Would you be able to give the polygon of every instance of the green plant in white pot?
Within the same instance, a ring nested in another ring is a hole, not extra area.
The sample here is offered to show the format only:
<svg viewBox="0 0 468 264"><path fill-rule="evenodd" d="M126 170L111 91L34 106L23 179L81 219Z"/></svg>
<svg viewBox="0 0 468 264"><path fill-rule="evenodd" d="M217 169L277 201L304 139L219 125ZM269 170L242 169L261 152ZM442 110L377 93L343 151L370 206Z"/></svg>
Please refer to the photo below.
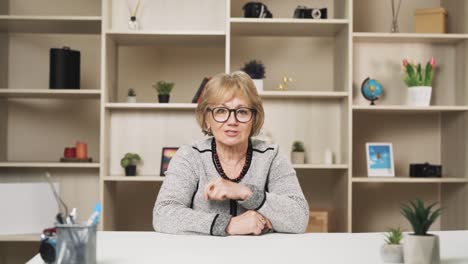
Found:
<svg viewBox="0 0 468 264"><path fill-rule="evenodd" d="M299 141L294 141L292 147L291 158L291 162L294 164L304 164L305 162L305 150L303 142Z"/></svg>
<svg viewBox="0 0 468 264"><path fill-rule="evenodd" d="M261 61L254 60L250 60L252 61L247 62L241 70L248 74L252 79L254 83L258 93L263 92L263 80L265 77L265 67Z"/></svg>
<svg viewBox="0 0 468 264"><path fill-rule="evenodd" d="M386 234L385 232L385 244L383 244L380 251L382 260L386 263L403 263L403 247L401 243L403 236L402 230L398 227L399 228L390 228Z"/></svg>
<svg viewBox="0 0 468 264"><path fill-rule="evenodd" d="M417 199L401 207L401 213L409 222L413 229L414 233L406 236L404 242L404 261L408 264L424 263L431 264L440 264L440 248L438 235L428 234L428 230L441 214L441 208L433 210L433 207L438 203L434 203L426 207L425 206L423 200Z"/></svg>
<svg viewBox="0 0 468 264"><path fill-rule="evenodd" d="M405 76L404 81L408 88L407 100L407 104L413 106L429 106L430 104L432 92L432 87L434 72L436 65L435 59L432 57L426 64L424 69L419 62L418 64L411 63L406 59L403 60L403 65L405 72Z"/></svg>
<svg viewBox="0 0 468 264"><path fill-rule="evenodd" d="M134 89L133 88L129 88L128 90L127 97L127 102L130 103L136 103L136 93Z"/></svg>

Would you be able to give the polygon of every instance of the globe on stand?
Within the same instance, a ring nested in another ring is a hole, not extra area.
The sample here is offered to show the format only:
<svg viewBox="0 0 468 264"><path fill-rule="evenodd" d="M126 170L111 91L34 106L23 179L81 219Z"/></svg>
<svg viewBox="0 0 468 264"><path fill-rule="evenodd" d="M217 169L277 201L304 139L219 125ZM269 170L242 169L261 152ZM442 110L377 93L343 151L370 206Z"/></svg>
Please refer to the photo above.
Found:
<svg viewBox="0 0 468 264"><path fill-rule="evenodd" d="M382 87L380 83L374 79L370 79L368 76L363 82L361 86L361 92L365 99L369 101L371 101L370 105L375 105L374 101L378 100L382 94Z"/></svg>

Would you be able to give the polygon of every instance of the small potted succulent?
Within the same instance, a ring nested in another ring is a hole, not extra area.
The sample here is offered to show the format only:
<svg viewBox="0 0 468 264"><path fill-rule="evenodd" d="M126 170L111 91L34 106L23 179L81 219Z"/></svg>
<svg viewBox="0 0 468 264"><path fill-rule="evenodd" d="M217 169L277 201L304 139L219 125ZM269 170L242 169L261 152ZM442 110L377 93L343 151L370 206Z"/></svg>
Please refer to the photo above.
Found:
<svg viewBox="0 0 468 264"><path fill-rule="evenodd" d="M253 60L252 60L247 63L244 66L241 70L248 74L252 79L259 93L263 91L263 80L265 77L265 68L261 61Z"/></svg>
<svg viewBox="0 0 468 264"><path fill-rule="evenodd" d="M417 199L401 207L401 213L409 222L413 229L414 233L406 236L404 242L404 257L405 263L421 263L440 264L440 250L439 239L437 235L429 234L427 233L430 227L441 214L441 208L433 210L433 207L438 203L434 203L426 207L425 206L423 200Z"/></svg>
<svg viewBox="0 0 468 264"><path fill-rule="evenodd" d="M174 82L158 81L157 83L153 83L153 88L155 88L158 94L158 97L159 103L168 103L170 98L170 94L174 86Z"/></svg>
<svg viewBox="0 0 468 264"><path fill-rule="evenodd" d="M133 88L129 88L128 91L127 98L127 102L130 103L136 103L136 93L134 89Z"/></svg>
<svg viewBox="0 0 468 264"><path fill-rule="evenodd" d="M304 145L302 141L294 141L292 147L291 160L293 164L304 164L305 162L305 152Z"/></svg>
<svg viewBox="0 0 468 264"><path fill-rule="evenodd" d="M390 228L386 234L385 232L385 242L382 246L380 252L383 262L388 263L403 263L403 247L401 244L401 240L403 239L403 235L402 231L399 226L398 228Z"/></svg>
<svg viewBox="0 0 468 264"><path fill-rule="evenodd" d="M425 68L422 68L421 63L416 64L408 62L405 58L402 63L404 68L405 74L404 82L408 87L407 104L413 106L428 106L430 105L432 90L432 85L434 72L436 65L435 59L431 58L426 64Z"/></svg>
<svg viewBox="0 0 468 264"><path fill-rule="evenodd" d="M124 157L122 158L120 163L121 165L125 170L125 175L128 176L136 176L136 170L137 164L141 162L141 159L139 155L135 153L126 153Z"/></svg>

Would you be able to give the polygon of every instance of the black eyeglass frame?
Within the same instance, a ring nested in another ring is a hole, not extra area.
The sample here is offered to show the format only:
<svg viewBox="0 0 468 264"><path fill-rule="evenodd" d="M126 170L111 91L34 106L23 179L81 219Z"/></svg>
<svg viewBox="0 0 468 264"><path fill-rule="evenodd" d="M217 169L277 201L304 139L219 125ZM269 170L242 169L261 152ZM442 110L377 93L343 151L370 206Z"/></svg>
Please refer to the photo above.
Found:
<svg viewBox="0 0 468 264"><path fill-rule="evenodd" d="M252 119L256 114L256 109L247 107L243 107L232 109L225 107L214 107L212 108L208 107L206 111L211 112L213 118L216 122L220 123L224 123L228 121L230 117L232 112L234 112L234 116L237 122L242 123L247 123L251 121ZM214 110L220 108L225 109L229 112L228 116L225 121L217 121L214 115ZM242 109L247 109L251 111L252 113L252 114L249 120L244 122L240 121L237 117L237 111Z"/></svg>

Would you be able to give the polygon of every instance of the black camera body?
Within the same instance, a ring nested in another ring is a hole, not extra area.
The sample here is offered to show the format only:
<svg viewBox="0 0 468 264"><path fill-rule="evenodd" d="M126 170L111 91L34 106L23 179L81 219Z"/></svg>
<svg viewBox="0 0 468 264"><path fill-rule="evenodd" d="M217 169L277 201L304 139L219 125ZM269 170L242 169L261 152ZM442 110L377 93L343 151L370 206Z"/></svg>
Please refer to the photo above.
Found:
<svg viewBox="0 0 468 264"><path fill-rule="evenodd" d="M297 6L297 8L295 9L293 17L295 18L310 19L326 19L327 17L327 8L308 8L305 6Z"/></svg>
<svg viewBox="0 0 468 264"><path fill-rule="evenodd" d="M432 165L426 162L427 163L417 164L410 164L410 177L419 177L423 178L432 177L441 177L442 175L442 166L440 165Z"/></svg>
<svg viewBox="0 0 468 264"><path fill-rule="evenodd" d="M268 9L266 5L260 2L249 2L244 5L242 9L244 10L244 17L247 18L272 18L273 16L271 12Z"/></svg>

